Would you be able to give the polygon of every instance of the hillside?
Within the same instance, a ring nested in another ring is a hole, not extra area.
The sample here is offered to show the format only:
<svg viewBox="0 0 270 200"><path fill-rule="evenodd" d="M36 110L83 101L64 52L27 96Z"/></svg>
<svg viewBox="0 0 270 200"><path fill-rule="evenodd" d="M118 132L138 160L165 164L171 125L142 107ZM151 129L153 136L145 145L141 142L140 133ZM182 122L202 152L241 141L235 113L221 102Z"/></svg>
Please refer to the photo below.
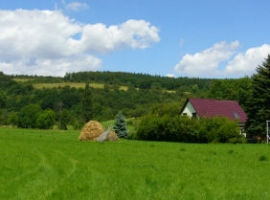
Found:
<svg viewBox="0 0 270 200"><path fill-rule="evenodd" d="M177 78L160 76L154 76L146 74L141 74L122 72L110 72L86 72L68 73L63 77L51 77L35 76L19 75L15 76L11 76L15 81L19 82L35 84L50 83L62 83L64 82L70 84L70 85L78 83L85 83L86 81L90 81L90 83L109 85L113 85L118 87L123 86L144 89L162 88L168 90L176 90L180 88L186 87L190 87L197 85L201 89L209 89L211 82L216 79L205 79L195 78L181 77Z"/></svg>
<svg viewBox="0 0 270 200"><path fill-rule="evenodd" d="M197 97L204 98L206 97L239 100L243 106L248 92L249 78L237 79L233 80L228 79L224 80L192 78L183 77L175 78L120 72L79 72L67 74L63 77L48 77L20 75L6 75L0 72L0 99L1 111L0 116L1 120L1 124L10 124L20 120L20 113L22 108L29 105L38 105L42 111L50 110L54 111L56 123L60 120L64 110L68 118L67 123L72 124L73 127L81 127L82 121L82 102L85 84L89 80L91 91L93 119L102 120L114 119L115 115L121 110L127 118L136 118L164 107L169 112L177 113L187 97Z"/></svg>

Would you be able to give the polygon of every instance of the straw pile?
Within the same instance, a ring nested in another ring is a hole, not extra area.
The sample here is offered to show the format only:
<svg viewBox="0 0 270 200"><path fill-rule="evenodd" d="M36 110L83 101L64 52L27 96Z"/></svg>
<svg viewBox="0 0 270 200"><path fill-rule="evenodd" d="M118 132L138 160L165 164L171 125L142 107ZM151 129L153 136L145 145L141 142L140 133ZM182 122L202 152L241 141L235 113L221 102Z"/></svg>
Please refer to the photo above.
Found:
<svg viewBox="0 0 270 200"><path fill-rule="evenodd" d="M115 141L119 140L119 139L116 133L112 131L110 131L110 133L108 135L107 140L110 141Z"/></svg>
<svg viewBox="0 0 270 200"><path fill-rule="evenodd" d="M83 127L83 128L79 137L79 140L95 140L104 132L103 129L102 125L97 121L91 120Z"/></svg>
<svg viewBox="0 0 270 200"><path fill-rule="evenodd" d="M110 130L108 130L104 132L96 139L98 142L111 141L117 141L119 139L116 133Z"/></svg>

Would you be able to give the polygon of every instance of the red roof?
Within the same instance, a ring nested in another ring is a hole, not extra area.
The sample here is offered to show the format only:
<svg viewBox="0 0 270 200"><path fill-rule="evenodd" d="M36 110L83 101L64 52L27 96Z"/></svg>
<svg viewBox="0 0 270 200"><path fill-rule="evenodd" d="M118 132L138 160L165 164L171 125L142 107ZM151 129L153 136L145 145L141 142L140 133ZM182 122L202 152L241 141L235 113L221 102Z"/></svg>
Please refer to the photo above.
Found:
<svg viewBox="0 0 270 200"><path fill-rule="evenodd" d="M241 122L245 123L247 120L247 115L238 103L237 101L227 100L221 100L207 99L202 99L191 98L186 101L186 104L189 100L192 105L200 117L212 117L219 116L228 117L228 118L233 120L238 119L240 123Z"/></svg>

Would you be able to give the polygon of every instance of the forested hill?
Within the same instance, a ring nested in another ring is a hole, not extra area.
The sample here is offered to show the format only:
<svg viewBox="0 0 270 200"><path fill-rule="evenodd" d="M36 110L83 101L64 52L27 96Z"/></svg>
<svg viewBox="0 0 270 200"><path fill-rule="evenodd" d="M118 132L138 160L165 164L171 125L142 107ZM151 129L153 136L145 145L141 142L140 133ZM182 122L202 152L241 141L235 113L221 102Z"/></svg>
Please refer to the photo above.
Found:
<svg viewBox="0 0 270 200"><path fill-rule="evenodd" d="M119 72L82 72L66 74L64 77L52 77L17 75L6 75L0 72L0 124L8 125L13 124L24 127L32 127L28 124L25 124L24 114L30 113L34 110L42 116L49 115L46 112L54 113L55 119L59 125L59 119L63 124L63 119L65 119L74 126L80 127L82 117L83 101L86 83L90 82L92 105L93 119L100 120L114 119L115 115L121 110L126 117L139 117L158 110L165 109L160 112L171 112L178 113L185 100L190 97L208 98L237 100L245 108L247 99L249 98L250 92L251 79L247 77L239 79L211 79L189 78L185 77L175 78ZM30 122L36 125L38 123Z"/></svg>
<svg viewBox="0 0 270 200"><path fill-rule="evenodd" d="M108 85L123 86L133 87L143 89L151 89L151 87L161 87L168 90L175 90L181 87L189 87L195 85L202 89L209 89L210 85L214 79L197 78L179 77L178 78L172 77L168 77L156 75L152 75L139 73L117 72L111 72L107 71L103 72L94 71L89 71L85 72L66 73L64 77L39 76L19 75L14 75L8 76L15 79L27 80L27 82L36 83L48 83L71 82L84 83L88 81L94 83L99 83Z"/></svg>
<svg viewBox="0 0 270 200"><path fill-rule="evenodd" d="M112 72L106 71L108 72L86 72L68 73L64 76L64 80L72 82L85 82L88 80L91 82L113 85L133 87L143 89L149 89L158 87L169 90L175 90L181 87L191 87L197 85L201 89L209 89L211 82L215 79L204 79L196 78L178 77L180 78L167 77L156 75L155 76L147 74L132 73L122 72Z"/></svg>

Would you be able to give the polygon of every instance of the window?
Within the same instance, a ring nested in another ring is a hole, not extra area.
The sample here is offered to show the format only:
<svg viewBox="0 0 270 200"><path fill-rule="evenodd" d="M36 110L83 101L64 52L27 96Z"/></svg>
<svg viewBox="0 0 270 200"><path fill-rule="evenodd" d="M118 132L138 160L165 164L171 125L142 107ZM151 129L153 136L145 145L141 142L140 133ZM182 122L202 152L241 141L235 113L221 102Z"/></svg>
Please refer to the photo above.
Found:
<svg viewBox="0 0 270 200"><path fill-rule="evenodd" d="M192 118L196 118L197 116L196 112L192 113Z"/></svg>
<svg viewBox="0 0 270 200"><path fill-rule="evenodd" d="M237 112L233 111L232 113L235 119L239 119L239 114L238 116Z"/></svg>

